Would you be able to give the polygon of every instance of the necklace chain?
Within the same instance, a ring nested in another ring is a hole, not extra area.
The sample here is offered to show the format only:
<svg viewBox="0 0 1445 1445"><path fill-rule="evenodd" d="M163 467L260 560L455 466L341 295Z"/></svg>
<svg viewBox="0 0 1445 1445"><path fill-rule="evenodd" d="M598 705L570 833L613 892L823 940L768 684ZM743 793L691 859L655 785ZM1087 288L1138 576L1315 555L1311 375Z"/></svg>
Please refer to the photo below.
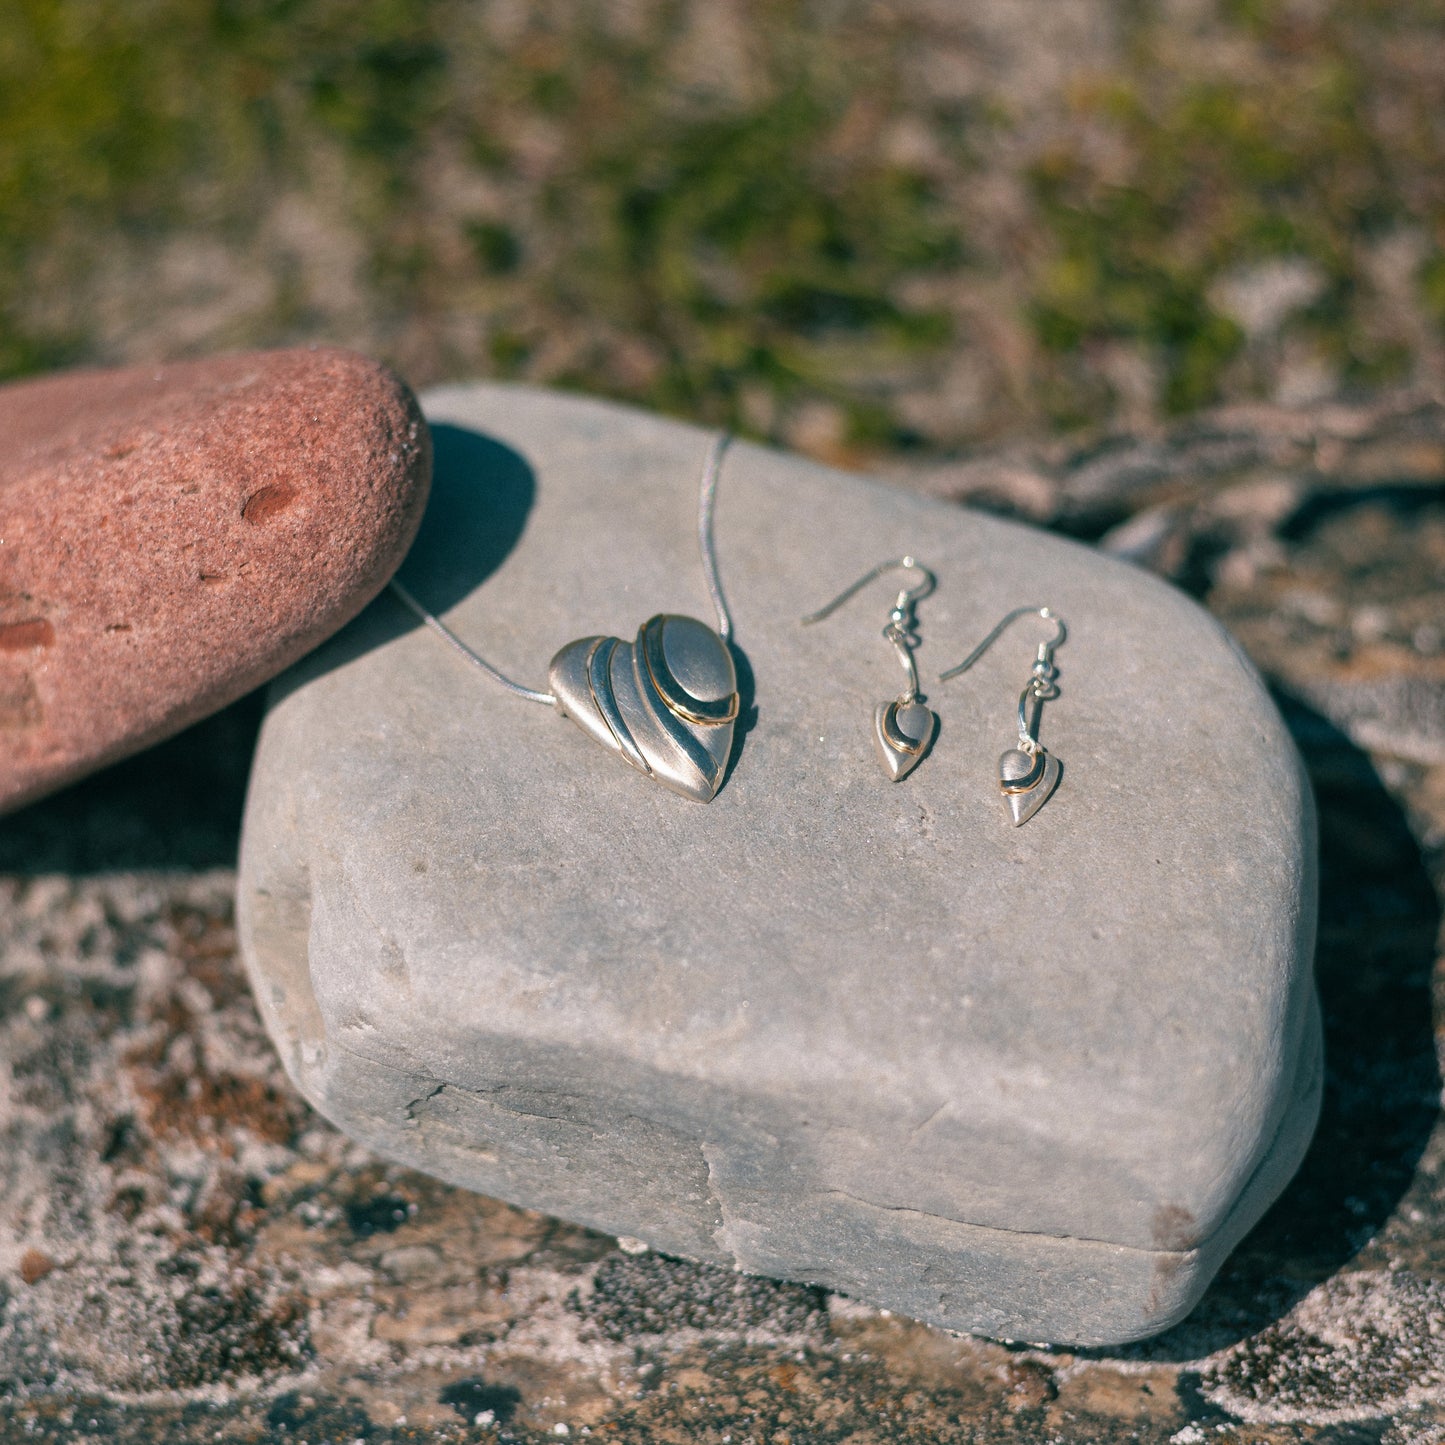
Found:
<svg viewBox="0 0 1445 1445"><path fill-rule="evenodd" d="M717 485L723 456L732 439L730 433L722 432L713 440L703 469L699 490L698 541L707 587L718 621L718 631L724 642L730 641L733 625L719 577L713 531ZM475 651L438 617L427 609L399 580L393 578L388 585L396 598L458 653L511 693L528 701L555 706L557 699L553 693L528 688L506 676Z"/></svg>

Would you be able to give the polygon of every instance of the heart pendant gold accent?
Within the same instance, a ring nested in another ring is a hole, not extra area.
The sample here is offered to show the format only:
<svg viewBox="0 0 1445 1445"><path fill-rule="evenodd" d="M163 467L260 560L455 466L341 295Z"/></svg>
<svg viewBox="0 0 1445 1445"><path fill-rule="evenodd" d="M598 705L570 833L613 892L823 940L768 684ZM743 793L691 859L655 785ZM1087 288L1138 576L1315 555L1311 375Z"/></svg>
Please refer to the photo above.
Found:
<svg viewBox="0 0 1445 1445"><path fill-rule="evenodd" d="M912 771L926 754L935 737L939 720L935 713L919 701L905 697L877 705L874 721L874 738L881 761L893 782L900 780Z"/></svg>
<svg viewBox="0 0 1445 1445"><path fill-rule="evenodd" d="M643 624L631 645L615 637L586 637L568 644L555 655L549 667L549 684L558 711L573 721L588 736L664 786L698 802L710 802L721 786L730 753L740 704L735 666L728 646L714 629L693 618L660 613Z"/></svg>
<svg viewBox="0 0 1445 1445"><path fill-rule="evenodd" d="M1000 786L1014 826L1021 826L1036 814L1056 788L1061 775L1061 765L1058 760L1041 748L1031 754L1020 748L1007 750L1000 758L999 767Z"/></svg>

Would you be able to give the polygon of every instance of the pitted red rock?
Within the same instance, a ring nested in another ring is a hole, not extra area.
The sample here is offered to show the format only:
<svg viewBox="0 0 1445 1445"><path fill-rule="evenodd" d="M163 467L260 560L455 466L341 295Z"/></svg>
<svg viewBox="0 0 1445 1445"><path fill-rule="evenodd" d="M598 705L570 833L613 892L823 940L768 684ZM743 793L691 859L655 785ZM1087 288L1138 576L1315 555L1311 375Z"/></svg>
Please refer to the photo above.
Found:
<svg viewBox="0 0 1445 1445"><path fill-rule="evenodd" d="M0 387L0 810L13 808L185 727L268 679L350 620L381 589L412 541L426 502L431 466L429 435L409 388L381 364L337 349L242 354L165 367L69 374Z"/></svg>

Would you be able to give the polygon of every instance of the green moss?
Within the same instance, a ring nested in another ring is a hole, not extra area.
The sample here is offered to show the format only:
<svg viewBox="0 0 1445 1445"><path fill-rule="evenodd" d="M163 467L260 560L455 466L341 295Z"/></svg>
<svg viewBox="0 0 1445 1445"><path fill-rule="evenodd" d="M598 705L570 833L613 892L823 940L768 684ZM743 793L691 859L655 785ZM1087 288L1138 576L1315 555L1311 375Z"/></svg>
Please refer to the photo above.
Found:
<svg viewBox="0 0 1445 1445"><path fill-rule="evenodd" d="M1326 295L1294 323L1337 359L1346 379L1375 381L1401 373L1401 345L1369 340L1365 317L1372 302L1365 253L1373 238L1433 218L1401 180L1401 170L1428 175L1439 159L1426 131L1419 155L1404 153L1379 131L1381 91L1362 49L1380 43L1378 33L1358 30L1344 6L1312 28L1303 28L1274 0L1237 0L1224 8L1241 30L1264 45L1257 66L1240 74L1195 75L1172 48L1163 25L1141 28L1132 72L1081 96L1077 109L1082 141L1038 162L1031 177L1037 212L1052 242L1035 275L1030 316L1042 347L1058 356L1114 339L1133 343L1153 358L1163 374L1163 401L1169 410L1189 409L1214 400L1245 338L1210 302L1213 286L1226 272L1273 256L1294 256L1312 262L1327 279ZM1445 199L1435 186L1435 221L1445 215ZM1108 169L1095 161L1103 131Z"/></svg>
<svg viewBox="0 0 1445 1445"><path fill-rule="evenodd" d="M1445 248L1434 252L1422 265L1419 276L1421 294L1429 313L1435 324L1445 331Z"/></svg>
<svg viewBox="0 0 1445 1445"><path fill-rule="evenodd" d="M4 241L10 252L42 236L71 210L124 217L150 210L159 199L152 181L159 170L176 165L181 156L181 140L163 93L158 93L145 36L125 21L117 6L97 5L84 17L59 0L22 0L0 29L0 213L5 214Z"/></svg>
<svg viewBox="0 0 1445 1445"><path fill-rule="evenodd" d="M537 117L561 134L565 159L540 180L529 230L544 234L533 246L509 217L457 218L474 282L518 278L530 305L518 306L514 293L471 292L496 321L488 352L500 370L518 371L538 349L537 312L574 317L602 335L642 337L662 361L643 382L620 375L600 352L571 373L581 385L737 421L740 391L761 386L785 406L813 394L866 410L874 401L835 365L829 343L841 335L898 355L942 350L952 333L948 316L899 301L903 280L958 263L960 237L923 176L878 158L852 111L858 79L897 84L886 54L857 70L848 42L792 4L759 5L767 68L746 105L678 86L668 67L684 12L663 4L639 32L618 32L581 6L563 29L538 18L504 47L488 41L460 6L408 0L219 0L203 7L187 1L21 0L21 20L0 21L0 203L8 213L16 285L30 256L76 225L241 226L271 191L305 182L315 154L337 157L349 213L369 238L369 283L396 315L434 307L442 239L428 226L418 171L438 134L458 140L479 171L511 190L526 171ZM10 347L0 361L12 370L45 363L41 353ZM196 204L203 196L223 214L208 218ZM276 305L273 322L297 310Z"/></svg>
<svg viewBox="0 0 1445 1445"><path fill-rule="evenodd" d="M1106 346L1142 354L1164 410L1183 410L1269 383L1271 360L1215 304L1224 275L1267 257L1303 257L1325 279L1322 296L1286 323L1351 381L1409 375L1419 347L1376 302L1369 257L1375 242L1404 227L1435 246L1418 279L1422 308L1445 329L1445 187L1438 84L1399 59L1404 27L1445 24L1442 0L1338 0L1305 13L1283 0L1219 0L1204 45L1180 37L1160 6L1128 6L1128 40L1115 71L1053 100L1052 141L1022 162L1023 207L968 232L972 179L1026 134L1003 94L925 100L917 67L931 34L870 6L836 12L795 0L743 0L741 81L696 52L697 0L648 0L623 24L603 1L525 7L504 32L471 0L13 0L0 18L0 374L13 375L92 355L87 288L111 257L199 236L266 263L272 294L215 327L211 344L267 344L356 327L354 313L338 319L312 280L317 268L355 254L370 345L397 345L416 379L480 370L600 391L716 421L787 417L812 400L838 409L852 444L873 449L912 443L897 397L980 337L999 349L997 415L978 426L1107 423L1118 405L1094 360ZM267 233L281 196L302 203L304 226ZM928 138L922 149L888 141L900 120Z"/></svg>
<svg viewBox="0 0 1445 1445"><path fill-rule="evenodd" d="M84 356L84 339L73 335L54 335L35 332L19 326L0 316L0 379L23 376L55 369L74 364Z"/></svg>
<svg viewBox="0 0 1445 1445"><path fill-rule="evenodd" d="M951 333L947 316L899 302L899 286L907 277L954 266L962 249L958 231L923 178L862 149L839 155L838 138L849 124L854 90L822 32L779 48L774 69L750 105L705 105L682 98L662 67L636 51L584 46L585 64L557 77L550 112L568 125L578 149L545 194L544 205L566 249L555 276L562 304L620 331L646 336L664 359L643 398L661 406L739 422L739 398L747 388L766 390L783 407L807 395L824 395L861 408L868 401L832 362L832 343L840 336L896 355L943 349Z"/></svg>
<svg viewBox="0 0 1445 1445"><path fill-rule="evenodd" d="M498 329L492 333L489 350L490 359L498 374L505 379L512 379L521 375L532 353L532 347L526 338L513 332Z"/></svg>
<svg viewBox="0 0 1445 1445"><path fill-rule="evenodd" d="M480 266L489 275L504 275L516 270L522 256L521 242L512 229L498 222L472 222L466 228Z"/></svg>

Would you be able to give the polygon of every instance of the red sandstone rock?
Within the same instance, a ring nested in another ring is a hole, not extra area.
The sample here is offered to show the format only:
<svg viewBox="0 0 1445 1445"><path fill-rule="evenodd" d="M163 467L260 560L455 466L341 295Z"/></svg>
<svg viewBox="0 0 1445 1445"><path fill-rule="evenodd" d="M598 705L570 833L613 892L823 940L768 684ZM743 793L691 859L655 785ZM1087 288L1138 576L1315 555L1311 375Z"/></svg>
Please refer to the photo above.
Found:
<svg viewBox="0 0 1445 1445"><path fill-rule="evenodd" d="M243 354L160 368L70 374L0 387L0 811L10 809L171 734L265 681L342 626L380 590L411 544L425 504L430 475L429 433L409 389L382 365L345 351L318 349Z"/></svg>

